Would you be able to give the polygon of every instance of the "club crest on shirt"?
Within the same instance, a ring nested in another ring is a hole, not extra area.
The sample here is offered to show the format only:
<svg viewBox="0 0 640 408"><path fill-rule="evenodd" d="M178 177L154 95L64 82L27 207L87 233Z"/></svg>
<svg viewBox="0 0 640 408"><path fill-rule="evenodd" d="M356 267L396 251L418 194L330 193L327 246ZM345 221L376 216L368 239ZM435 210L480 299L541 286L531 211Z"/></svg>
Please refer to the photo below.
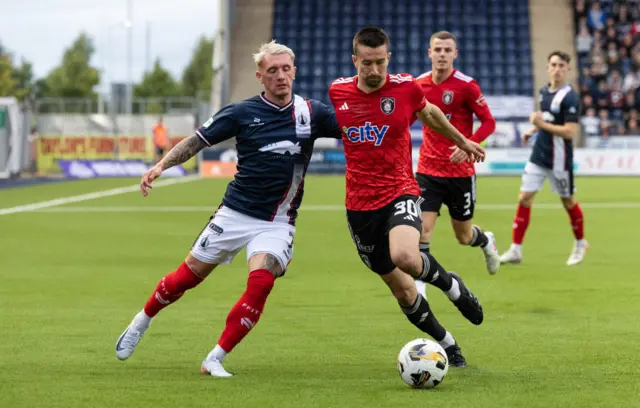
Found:
<svg viewBox="0 0 640 408"><path fill-rule="evenodd" d="M395 107L395 98L391 97L382 97L380 101L380 107L383 113L387 114L388 115L392 113L394 111Z"/></svg>
<svg viewBox="0 0 640 408"><path fill-rule="evenodd" d="M443 94L442 99L443 103L447 105L452 103L454 96L454 95L453 91L444 91Z"/></svg>

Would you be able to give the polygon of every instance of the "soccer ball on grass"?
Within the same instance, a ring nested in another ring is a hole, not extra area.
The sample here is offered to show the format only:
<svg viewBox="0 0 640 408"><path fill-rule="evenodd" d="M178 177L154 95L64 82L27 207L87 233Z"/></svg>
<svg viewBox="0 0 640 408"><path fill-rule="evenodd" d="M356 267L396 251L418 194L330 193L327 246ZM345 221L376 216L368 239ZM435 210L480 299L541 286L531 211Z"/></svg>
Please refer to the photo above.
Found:
<svg viewBox="0 0 640 408"><path fill-rule="evenodd" d="M431 389L435 387L444 380L449 368L448 359L445 351L439 344L431 340L420 338L407 343L401 350L398 356L397 366L401 377L406 384L413 388Z"/></svg>

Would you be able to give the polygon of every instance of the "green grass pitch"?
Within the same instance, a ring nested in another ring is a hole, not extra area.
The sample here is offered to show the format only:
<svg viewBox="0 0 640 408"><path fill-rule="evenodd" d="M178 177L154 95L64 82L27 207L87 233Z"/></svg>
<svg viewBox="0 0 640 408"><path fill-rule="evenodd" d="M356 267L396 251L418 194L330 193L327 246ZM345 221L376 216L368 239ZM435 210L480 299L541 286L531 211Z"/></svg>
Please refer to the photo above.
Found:
<svg viewBox="0 0 640 408"><path fill-rule="evenodd" d="M469 324L437 289L429 287L429 300L436 315L459 342L470 366L465 369L450 369L445 381L432 391L412 390L401 381L396 368L396 355L405 343L423 335L407 321L382 281L363 266L350 239L343 208L344 177L309 176L298 224L293 261L286 276L277 282L260 323L226 360L225 368L237 375L229 379L215 379L199 374L200 362L216 343L228 311L244 289L247 274L244 251L229 266L219 268L205 282L159 314L131 359L123 363L115 358L114 343L161 278L180 263L224 192L227 180L201 180L154 189L148 198L132 193L0 217L0 407L375 407L596 407L635 406L639 397L640 275L635 254L640 220L640 180L635 178L578 178L578 196L584 208L586 234L591 246L584 263L573 268L565 265L573 243L568 217L547 187L537 198L524 247L524 264L503 267L495 277L487 275L480 250L457 245L445 210L439 220L432 243L434 256L448 269L459 272L484 305L485 321L479 328ZM495 233L501 253L509 246L519 179L479 177L476 223ZM0 191L0 209L135 184L137 179L112 179L71 182Z"/></svg>

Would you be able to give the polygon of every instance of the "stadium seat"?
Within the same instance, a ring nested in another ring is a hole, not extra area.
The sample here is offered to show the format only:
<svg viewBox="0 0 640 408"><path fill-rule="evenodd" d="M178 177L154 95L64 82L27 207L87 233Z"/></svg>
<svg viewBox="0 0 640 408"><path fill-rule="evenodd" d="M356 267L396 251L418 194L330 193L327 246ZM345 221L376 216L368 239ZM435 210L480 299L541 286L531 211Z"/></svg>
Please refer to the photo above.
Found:
<svg viewBox="0 0 640 408"><path fill-rule="evenodd" d="M367 25L375 25L383 27L391 37L393 54L390 69L418 75L430 70L430 62L427 56L428 40L432 33L441 29L450 31L457 35L460 54L456 66L468 75L478 79L486 94L531 95L533 83L529 31L528 0L477 0L473 2L464 0L424 0L419 2L410 0L400 0L393 2L378 0L307 0L303 2L287 0L274 0L273 37L284 44L295 44L298 57L297 63L301 71L296 81L298 92L308 91L310 96L328 102L327 87L335 77L355 75L355 71L351 61L351 40L357 30Z"/></svg>

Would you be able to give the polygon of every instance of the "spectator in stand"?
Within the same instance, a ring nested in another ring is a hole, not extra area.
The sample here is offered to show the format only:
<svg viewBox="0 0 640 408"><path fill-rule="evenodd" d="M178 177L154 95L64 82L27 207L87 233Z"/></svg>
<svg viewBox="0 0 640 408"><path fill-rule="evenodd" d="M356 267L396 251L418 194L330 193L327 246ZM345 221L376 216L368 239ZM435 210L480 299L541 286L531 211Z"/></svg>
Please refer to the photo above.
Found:
<svg viewBox="0 0 640 408"><path fill-rule="evenodd" d="M625 126L623 122L615 122L615 125L613 126L613 130L612 134L618 136L624 135L627 133L626 130Z"/></svg>
<svg viewBox="0 0 640 408"><path fill-rule="evenodd" d="M621 71L622 67L622 64L619 58L618 47L616 43L609 43L607 49L607 60L609 71L613 72L614 71Z"/></svg>
<svg viewBox="0 0 640 408"><path fill-rule="evenodd" d="M605 25L606 18L606 14L601 10L600 5L598 1L594 1L591 5L590 9L588 13L588 20L589 26L593 29L597 29L599 30L604 29Z"/></svg>
<svg viewBox="0 0 640 408"><path fill-rule="evenodd" d="M626 49L626 53L630 56L634 45L634 40L633 36L630 32L622 36L622 40L620 42L620 47Z"/></svg>
<svg viewBox="0 0 640 408"><path fill-rule="evenodd" d="M624 79L622 89L625 93L634 92L634 90L640 87L640 71L632 71L627 73Z"/></svg>
<svg viewBox="0 0 640 408"><path fill-rule="evenodd" d="M592 93L597 106L600 108L608 108L609 102L609 89L606 80L601 80L598 84L597 90Z"/></svg>
<svg viewBox="0 0 640 408"><path fill-rule="evenodd" d="M640 129L638 119L630 119L627 124L627 134L629 135L636 136L640 136Z"/></svg>
<svg viewBox="0 0 640 408"><path fill-rule="evenodd" d="M627 73L633 72L632 64L628 54L627 48L623 47L622 46L619 50L620 56L620 61L621 71L625 76L629 74Z"/></svg>
<svg viewBox="0 0 640 408"><path fill-rule="evenodd" d="M622 77L619 70L611 70L607 82L608 88L611 89L615 86L622 87Z"/></svg>
<svg viewBox="0 0 640 408"><path fill-rule="evenodd" d="M629 115L632 110L636 110L640 109L640 100L639 100L635 97L635 93L632 91L625 94L625 115Z"/></svg>
<svg viewBox="0 0 640 408"><path fill-rule="evenodd" d="M587 110L591 108L593 108L595 113L595 111L596 107L593 100L592 96L588 94L587 94L583 96L581 104L581 113L582 115L586 114Z"/></svg>
<svg viewBox="0 0 640 408"><path fill-rule="evenodd" d="M604 40L603 40L607 47L608 47L610 43L612 43L616 45L618 44L618 38L616 30L614 26L610 26L606 28Z"/></svg>
<svg viewBox="0 0 640 408"><path fill-rule="evenodd" d="M611 91L609 95L609 99L610 115L611 119L617 121L623 121L623 111L626 105L625 94L621 90L621 85L620 81L612 83L611 87Z"/></svg>
<svg viewBox="0 0 640 408"><path fill-rule="evenodd" d="M629 111L627 122L626 124L629 129L633 129L634 131L635 132L631 134L637 135L638 131L638 124L640 121L640 114L637 112L639 111L635 109Z"/></svg>
<svg viewBox="0 0 640 408"><path fill-rule="evenodd" d="M623 36L627 34L627 33L631 33L632 23L629 13L628 6L623 3L618 8L617 12L615 13L616 29L619 36Z"/></svg>
<svg viewBox="0 0 640 408"><path fill-rule="evenodd" d="M586 24L586 19L582 19L580 26L580 30L576 39L576 46L577 52L579 57L584 57L588 56L592 49L593 44L594 40L590 33Z"/></svg>
<svg viewBox="0 0 640 408"><path fill-rule="evenodd" d="M593 98L590 93L593 88L595 87L595 83L592 79L584 80L584 82L581 77L580 82L580 93L582 96L580 106L581 109L580 114L584 115L587 109L594 107Z"/></svg>
<svg viewBox="0 0 640 408"><path fill-rule="evenodd" d="M592 136L600 136L600 124L601 120L596 115L596 110L592 107L586 110L586 115L581 118L581 124L582 124L585 136L589 137Z"/></svg>
<svg viewBox="0 0 640 408"><path fill-rule="evenodd" d="M638 135L638 116L640 96L640 0L574 0L574 19L576 34L576 48L579 58L579 88L581 93L583 121L581 120L585 135L606 137L614 135Z"/></svg>
<svg viewBox="0 0 640 408"><path fill-rule="evenodd" d="M604 109L600 109L599 113L600 125L600 136L606 137L610 135L610 128L612 127L612 123L609 119L608 110Z"/></svg>
<svg viewBox="0 0 640 408"><path fill-rule="evenodd" d="M607 75L608 71L607 65L604 62L604 60L601 55L594 55L592 58L592 64L590 69L591 75L594 80L598 82L605 79Z"/></svg>
<svg viewBox="0 0 640 408"><path fill-rule="evenodd" d="M575 7L575 11L576 19L580 20L581 19L585 19L586 22L587 15L587 11L586 7L585 2L584 0L576 0Z"/></svg>

